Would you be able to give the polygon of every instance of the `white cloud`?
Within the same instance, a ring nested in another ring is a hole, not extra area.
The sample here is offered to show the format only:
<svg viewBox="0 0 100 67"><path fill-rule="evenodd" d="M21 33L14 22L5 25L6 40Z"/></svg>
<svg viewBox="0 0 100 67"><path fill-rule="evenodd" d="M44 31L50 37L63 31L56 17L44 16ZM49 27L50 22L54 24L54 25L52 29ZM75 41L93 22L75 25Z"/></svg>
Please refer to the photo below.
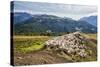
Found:
<svg viewBox="0 0 100 67"><path fill-rule="evenodd" d="M13 10L18 11L25 11L30 13L34 13L32 14L37 13L42 13L51 14L64 17L69 17L77 20L78 19L84 16L88 16L93 14L97 14L97 7L95 6L79 5L74 5L70 4L72 5L68 4L57 4L47 3L33 2L24 2L26 1L22 2L15 1L14 5L15 3L14 7L16 8Z"/></svg>

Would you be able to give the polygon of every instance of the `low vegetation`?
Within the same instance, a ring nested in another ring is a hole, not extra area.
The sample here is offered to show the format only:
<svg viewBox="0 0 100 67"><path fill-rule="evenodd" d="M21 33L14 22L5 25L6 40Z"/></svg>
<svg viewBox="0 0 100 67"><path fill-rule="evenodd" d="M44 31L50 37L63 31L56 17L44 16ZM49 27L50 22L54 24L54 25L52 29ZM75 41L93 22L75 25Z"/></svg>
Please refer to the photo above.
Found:
<svg viewBox="0 0 100 67"><path fill-rule="evenodd" d="M23 52L24 53L38 50L42 49L44 47L43 43L51 37L45 36L14 36L14 51L17 52Z"/></svg>
<svg viewBox="0 0 100 67"><path fill-rule="evenodd" d="M86 45L87 46L91 48L91 50L86 50L87 53L92 53L90 52L94 51L93 54L93 56L89 56L85 58L83 56L83 58L77 55L70 54L70 55L63 51L59 51L58 49L58 51L52 50L48 51L50 50L44 49L45 44L44 46L44 44L46 41L51 40L51 39L57 37L55 36L19 36L17 35L13 36L14 53L14 65L23 65L38 64L44 64L59 63L73 62L77 62L92 61L96 61L97 59L97 50L96 52L97 48L97 44L96 46L97 42L97 35L95 34L87 34L83 33L81 34L90 40ZM26 60L28 61L25 61Z"/></svg>

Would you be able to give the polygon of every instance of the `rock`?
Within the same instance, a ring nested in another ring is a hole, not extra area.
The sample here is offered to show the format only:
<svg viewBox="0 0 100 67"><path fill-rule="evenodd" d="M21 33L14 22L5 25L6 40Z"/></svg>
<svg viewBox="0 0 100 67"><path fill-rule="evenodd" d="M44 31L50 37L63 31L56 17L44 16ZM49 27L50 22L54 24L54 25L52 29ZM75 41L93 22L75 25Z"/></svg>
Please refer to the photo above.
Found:
<svg viewBox="0 0 100 67"><path fill-rule="evenodd" d="M74 32L76 33L72 33L61 36L56 37L52 39L45 42L44 45L46 45L47 49L52 50L52 49L55 50L60 50L58 49L67 50L65 51L69 54L75 54L81 56L79 57L84 57L88 56L87 51L86 53L87 47L85 44L87 41L87 39L83 36L82 36L80 32Z"/></svg>
<svg viewBox="0 0 100 67"><path fill-rule="evenodd" d="M21 59L20 60L24 58L20 57L17 57L17 59Z"/></svg>

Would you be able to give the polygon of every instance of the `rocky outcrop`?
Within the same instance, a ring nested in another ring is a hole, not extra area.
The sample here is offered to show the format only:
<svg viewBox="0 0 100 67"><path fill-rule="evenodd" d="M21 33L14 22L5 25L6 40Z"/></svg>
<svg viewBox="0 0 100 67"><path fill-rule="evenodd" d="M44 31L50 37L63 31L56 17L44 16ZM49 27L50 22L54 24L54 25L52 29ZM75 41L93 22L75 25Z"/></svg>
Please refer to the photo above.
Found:
<svg viewBox="0 0 100 67"><path fill-rule="evenodd" d="M86 57L91 54L92 51L90 49L86 44L87 44L89 40L85 38L85 37L80 34L80 32L75 32L73 33L68 34L61 36L59 36L47 41L44 43L46 46L48 50L60 50L66 52L66 54L72 55L76 55L82 57ZM91 52L86 52L89 51Z"/></svg>

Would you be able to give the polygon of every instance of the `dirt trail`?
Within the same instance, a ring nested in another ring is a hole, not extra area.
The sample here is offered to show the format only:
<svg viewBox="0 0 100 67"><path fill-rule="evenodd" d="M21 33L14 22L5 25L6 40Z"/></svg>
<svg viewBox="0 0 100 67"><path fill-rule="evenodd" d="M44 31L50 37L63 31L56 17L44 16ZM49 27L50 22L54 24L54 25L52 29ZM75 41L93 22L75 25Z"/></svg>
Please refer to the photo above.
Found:
<svg viewBox="0 0 100 67"><path fill-rule="evenodd" d="M44 64L49 64L62 63L70 62L70 61L64 58L58 56L57 53L51 51L50 53L50 51L42 50L43 51L33 52L32 52L24 54L18 53L20 54L16 53L18 54L14 57L14 63L15 67L17 64L17 66L20 65L29 65L33 64L31 65Z"/></svg>

